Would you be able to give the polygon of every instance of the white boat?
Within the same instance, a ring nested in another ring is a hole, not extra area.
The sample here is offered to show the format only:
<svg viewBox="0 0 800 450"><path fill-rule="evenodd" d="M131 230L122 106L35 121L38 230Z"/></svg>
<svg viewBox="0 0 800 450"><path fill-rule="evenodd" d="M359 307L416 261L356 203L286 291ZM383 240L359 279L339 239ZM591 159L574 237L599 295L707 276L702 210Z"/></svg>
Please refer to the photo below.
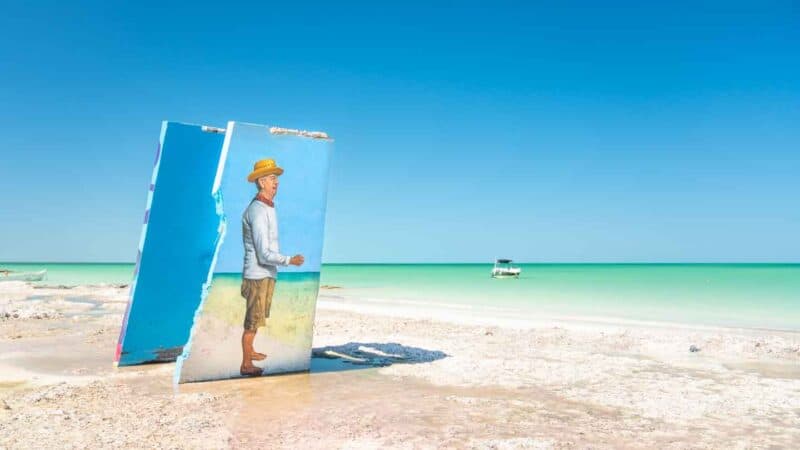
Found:
<svg viewBox="0 0 800 450"><path fill-rule="evenodd" d="M512 260L508 259L497 259L491 272L492 278L511 278L509 277L519 278L521 272L521 268L516 267L512 266Z"/></svg>
<svg viewBox="0 0 800 450"><path fill-rule="evenodd" d="M33 272L17 272L6 270L0 270L0 282L5 281L39 281L44 279L47 273L46 269L41 270Z"/></svg>

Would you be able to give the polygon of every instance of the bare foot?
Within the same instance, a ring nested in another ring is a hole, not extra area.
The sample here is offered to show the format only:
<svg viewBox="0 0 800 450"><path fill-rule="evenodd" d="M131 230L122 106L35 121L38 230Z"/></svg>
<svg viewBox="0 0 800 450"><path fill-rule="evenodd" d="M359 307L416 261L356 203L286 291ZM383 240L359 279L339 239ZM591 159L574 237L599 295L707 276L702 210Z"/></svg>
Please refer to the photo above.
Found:
<svg viewBox="0 0 800 450"><path fill-rule="evenodd" d="M259 376L261 375L263 370L251 364L251 365L247 366L243 365L240 368L240 374L244 376Z"/></svg>
<svg viewBox="0 0 800 450"><path fill-rule="evenodd" d="M253 351L252 350L251 355L252 360L257 361L261 361L265 359L266 359L267 355L259 352Z"/></svg>

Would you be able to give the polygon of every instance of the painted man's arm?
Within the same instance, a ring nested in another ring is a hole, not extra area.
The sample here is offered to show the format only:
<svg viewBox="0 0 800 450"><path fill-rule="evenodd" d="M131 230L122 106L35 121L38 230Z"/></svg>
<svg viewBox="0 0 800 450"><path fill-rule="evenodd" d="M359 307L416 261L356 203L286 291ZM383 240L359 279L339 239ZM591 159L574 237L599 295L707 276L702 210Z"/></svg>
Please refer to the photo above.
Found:
<svg viewBox="0 0 800 450"><path fill-rule="evenodd" d="M291 257L269 250L268 219L266 215L254 214L251 217L253 240L257 260L259 265L288 265Z"/></svg>

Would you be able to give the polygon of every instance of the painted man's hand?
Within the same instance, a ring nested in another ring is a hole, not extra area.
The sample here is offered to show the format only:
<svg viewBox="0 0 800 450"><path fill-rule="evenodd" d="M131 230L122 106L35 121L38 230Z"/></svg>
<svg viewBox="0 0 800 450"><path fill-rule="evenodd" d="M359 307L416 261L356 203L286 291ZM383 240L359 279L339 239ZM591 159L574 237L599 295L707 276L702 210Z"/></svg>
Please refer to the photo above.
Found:
<svg viewBox="0 0 800 450"><path fill-rule="evenodd" d="M302 265L304 263L304 259L303 255L297 254L299 255L295 255L290 258L289 264L293 265L298 266Z"/></svg>

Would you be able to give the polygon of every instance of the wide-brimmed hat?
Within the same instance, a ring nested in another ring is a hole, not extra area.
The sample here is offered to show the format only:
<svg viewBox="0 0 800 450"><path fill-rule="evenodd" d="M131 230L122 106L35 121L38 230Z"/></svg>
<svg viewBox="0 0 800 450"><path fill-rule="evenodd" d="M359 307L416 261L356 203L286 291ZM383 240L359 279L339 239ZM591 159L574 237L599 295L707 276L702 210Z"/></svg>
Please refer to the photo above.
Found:
<svg viewBox="0 0 800 450"><path fill-rule="evenodd" d="M279 175L283 174L284 170L277 166L276 162L272 159L266 159L256 162L254 165L253 171L249 174L247 178L249 182L253 182L259 178L270 175L274 174Z"/></svg>

